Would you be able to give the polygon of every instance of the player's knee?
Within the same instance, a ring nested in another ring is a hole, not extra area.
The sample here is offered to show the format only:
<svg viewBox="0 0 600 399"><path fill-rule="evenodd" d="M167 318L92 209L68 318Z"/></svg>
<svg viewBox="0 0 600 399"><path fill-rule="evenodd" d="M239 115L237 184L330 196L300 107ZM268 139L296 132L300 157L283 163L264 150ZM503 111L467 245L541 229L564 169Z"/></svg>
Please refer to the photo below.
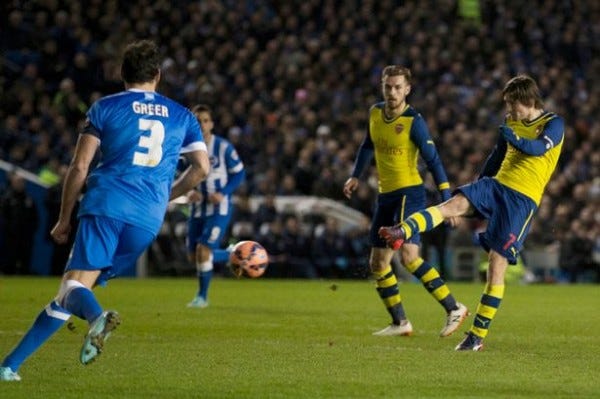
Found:
<svg viewBox="0 0 600 399"><path fill-rule="evenodd" d="M508 267L508 261L506 257L499 253L491 249L488 256L489 262L489 266L487 274L487 282L490 284L504 284L505 277L506 271Z"/></svg>
<svg viewBox="0 0 600 399"><path fill-rule="evenodd" d="M73 289L78 288L82 288L80 287L86 288L84 284L76 280L64 280L61 284L57 295L55 299L59 305L64 307L64 300Z"/></svg>
<svg viewBox="0 0 600 399"><path fill-rule="evenodd" d="M439 206L440 211L445 219L448 218L461 216L467 214L470 208L470 204L467 198L461 193L457 193L457 194L447 201L443 203Z"/></svg>
<svg viewBox="0 0 600 399"><path fill-rule="evenodd" d="M389 267L389 262L385 262L378 260L374 259L370 259L369 265L370 271L376 273L376 272L380 272L384 270L388 267Z"/></svg>
<svg viewBox="0 0 600 399"><path fill-rule="evenodd" d="M406 266L410 264L420 257L420 248L417 244L407 243L399 250L400 260L402 265Z"/></svg>
<svg viewBox="0 0 600 399"><path fill-rule="evenodd" d="M195 254L197 262L202 261L204 261L208 259L212 256L212 250L208 246L198 243L196 246Z"/></svg>
<svg viewBox="0 0 600 399"><path fill-rule="evenodd" d="M209 259L209 260L198 262L196 262L196 268L198 272L207 272L213 270L213 264L212 255Z"/></svg>
<svg viewBox="0 0 600 399"><path fill-rule="evenodd" d="M400 260L403 266L407 267L409 265L416 259L417 259L418 256L413 256L415 255L405 253L401 253L400 256Z"/></svg>

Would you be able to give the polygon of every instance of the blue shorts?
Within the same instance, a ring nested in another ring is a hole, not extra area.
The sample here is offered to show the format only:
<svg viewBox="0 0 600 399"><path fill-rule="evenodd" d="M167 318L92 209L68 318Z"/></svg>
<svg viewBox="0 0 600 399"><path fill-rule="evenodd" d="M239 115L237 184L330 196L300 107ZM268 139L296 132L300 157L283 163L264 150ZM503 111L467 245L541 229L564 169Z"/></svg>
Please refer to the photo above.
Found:
<svg viewBox="0 0 600 399"><path fill-rule="evenodd" d="M188 229L187 248L190 253L194 253L197 244L201 244L212 249L216 249L220 247L223 238L229 225L231 218L231 213L224 215L216 214L199 218L190 218L188 222Z"/></svg>
<svg viewBox="0 0 600 399"><path fill-rule="evenodd" d="M383 226L391 226L397 224L415 212L422 210L426 205L426 192L423 185L418 185L399 189L388 193L383 193L378 195L376 205L369 235L372 247L385 248L387 243L378 236L378 229ZM406 241L417 245L421 242L419 234L416 234Z"/></svg>
<svg viewBox="0 0 600 399"><path fill-rule="evenodd" d="M508 259L509 263L513 265L517 263L518 253L522 250L524 241L529 231L532 218L537 210L537 206L533 200L526 196L499 183L496 179L485 177L475 182L460 187L455 191L462 192L480 216L488 221L486 232L480 233L479 240L483 248L487 251L492 249Z"/></svg>
<svg viewBox="0 0 600 399"><path fill-rule="evenodd" d="M79 220L79 225L71 254L64 271L73 270L102 270L96 284L103 285L110 279L122 275L132 275L135 269L136 262L139 257L154 240L155 235L147 230L112 218L90 215L84 215Z"/></svg>

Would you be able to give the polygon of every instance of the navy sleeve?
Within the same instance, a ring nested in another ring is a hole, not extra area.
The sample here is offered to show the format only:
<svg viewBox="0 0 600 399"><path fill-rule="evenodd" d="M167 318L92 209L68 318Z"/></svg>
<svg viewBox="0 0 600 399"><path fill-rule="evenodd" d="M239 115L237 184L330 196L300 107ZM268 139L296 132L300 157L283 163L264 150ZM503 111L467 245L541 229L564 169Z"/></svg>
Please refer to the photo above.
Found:
<svg viewBox="0 0 600 399"><path fill-rule="evenodd" d="M98 129L93 125L89 119L86 119L83 127L81 133L84 134L89 134L94 136L100 139L100 133Z"/></svg>
<svg viewBox="0 0 600 399"><path fill-rule="evenodd" d="M423 118L420 115L415 117L411 128L411 139L419 149L421 156L426 163L429 170L432 174L437 187L441 194L443 202L450 198L450 188L447 176L440 157L435 146L435 144L429 134L427 126Z"/></svg>
<svg viewBox="0 0 600 399"><path fill-rule="evenodd" d="M361 144L352 170L351 177L359 178L367 167L371 162L373 158L374 154L374 147L373 143L371 139L369 130L368 129L366 135Z"/></svg>
<svg viewBox="0 0 600 399"><path fill-rule="evenodd" d="M486 160L479 176L479 179L483 177L490 177L495 176L498 171L505 156L507 148L507 144L501 134L496 145Z"/></svg>
<svg viewBox="0 0 600 399"><path fill-rule="evenodd" d="M99 102L95 102L90 108L87 113L85 122L81 132L83 134L90 134L100 139L101 139L101 115L100 106Z"/></svg>
<svg viewBox="0 0 600 399"><path fill-rule="evenodd" d="M536 139L531 140L519 137L511 129L504 125L500 126L500 130L504 139L518 150L528 155L539 156L544 154L562 141L564 136L564 123L563 119L559 117L555 117L546 123L543 130Z"/></svg>

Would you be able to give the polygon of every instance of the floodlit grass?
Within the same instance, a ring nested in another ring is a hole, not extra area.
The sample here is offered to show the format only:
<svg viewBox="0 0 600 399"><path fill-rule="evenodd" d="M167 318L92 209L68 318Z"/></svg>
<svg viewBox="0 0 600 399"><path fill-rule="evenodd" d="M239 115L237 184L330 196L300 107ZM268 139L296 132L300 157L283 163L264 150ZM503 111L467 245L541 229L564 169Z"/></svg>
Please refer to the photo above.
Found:
<svg viewBox="0 0 600 399"><path fill-rule="evenodd" d="M78 354L87 324L73 317L71 328L63 328L21 367L21 383L0 383L1 398L343 398L600 398L600 291L598 285L556 286L507 286L505 299L493 324L483 352L457 353L452 349L462 338L462 331L448 338L437 338L445 317L442 309L419 284L405 283L400 286L407 313L416 331L413 337L375 337L370 334L388 324L388 317L374 290L373 283L366 281L311 281L214 279L209 308L189 309L184 306L194 295L196 284L193 278L166 279L115 280L95 292L105 308L119 310L123 322L111 337L98 361L88 366L79 365ZM58 285L57 278L4 278L0 279L0 353L2 357L15 345L44 305L55 295ZM450 283L455 295L474 312L482 290L482 285Z"/></svg>

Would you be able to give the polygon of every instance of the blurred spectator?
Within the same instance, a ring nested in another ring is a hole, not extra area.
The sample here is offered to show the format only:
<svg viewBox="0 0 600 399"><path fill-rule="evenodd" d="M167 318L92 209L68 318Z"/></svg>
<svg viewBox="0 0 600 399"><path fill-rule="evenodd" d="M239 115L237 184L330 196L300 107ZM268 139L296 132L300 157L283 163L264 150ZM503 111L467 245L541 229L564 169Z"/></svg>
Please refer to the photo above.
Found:
<svg viewBox="0 0 600 399"><path fill-rule="evenodd" d="M275 220L278 216L278 212L275 203L276 199L275 195L271 193L264 196L264 200L259 204L254 217L255 224L255 228L257 231L262 228L263 225L267 225Z"/></svg>
<svg viewBox="0 0 600 399"><path fill-rule="evenodd" d="M231 217L233 222L228 228L228 232L223 239L228 239L231 241L220 243L226 247L229 243L233 243L244 240L252 240L258 229L255 229L255 213L252 211L250 198L244 185L237 189L238 194L234 203Z"/></svg>
<svg viewBox="0 0 600 399"><path fill-rule="evenodd" d="M49 186L54 186L62 182L62 176L61 174L65 167L65 165L61 165L59 160L54 157L50 158L46 164L42 166L38 174L38 176L41 182Z"/></svg>
<svg viewBox="0 0 600 399"><path fill-rule="evenodd" d="M350 248L346 239L339 230L336 219L331 217L327 217L324 224L319 226L315 229L314 236L310 249L313 263L317 270L319 277L330 278L337 277L345 277L350 265L350 257L351 255Z"/></svg>
<svg viewBox="0 0 600 399"><path fill-rule="evenodd" d="M48 214L48 220L47 239L53 246L52 258L50 265L50 274L55 275L62 275L68 259L75 236L74 232L77 231L78 222L77 215L78 202L74 205L76 206L72 214L71 223L73 234L69 234L68 241L64 244L58 244L51 238L50 233L51 228L57 223L60 212L61 200L64 179L68 167L64 164L58 171L59 182L49 188L46 195L45 204Z"/></svg>
<svg viewBox="0 0 600 399"><path fill-rule="evenodd" d="M297 216L288 214L285 218L282 238L284 245L284 251L287 257L286 277L299 278L314 278L318 276L315 268L311 261L310 256L311 241L310 236L303 231L301 224Z"/></svg>
<svg viewBox="0 0 600 399"><path fill-rule="evenodd" d="M590 270L595 274L594 279L595 282L600 282L600 264L594 262L593 253L595 243L594 237L590 236L584 225L578 220L573 220L569 230L566 235L566 239L561 243L560 258L560 264L567 276L569 283L576 283L586 270Z"/></svg>
<svg viewBox="0 0 600 399"><path fill-rule="evenodd" d="M304 147L299 153L296 165L293 168L293 176L297 184L296 185L298 190L301 195L311 195L313 192L313 183L317 176L314 166L312 163L312 155L310 147Z"/></svg>
<svg viewBox="0 0 600 399"><path fill-rule="evenodd" d="M368 261L371 245L368 234L371 223L370 218L365 217L358 226L349 230L344 232L344 236L345 236L349 245L349 255L351 264L345 277L352 278L366 278L370 275L370 271L368 267Z"/></svg>
<svg viewBox="0 0 600 399"><path fill-rule="evenodd" d="M75 126L81 120L85 118L85 114L87 110L87 105L81 100L80 95L76 90L74 81L70 78L64 78L60 83L59 90L55 95L53 101L53 106L55 106L62 115L64 115L67 121L70 125Z"/></svg>
<svg viewBox="0 0 600 399"><path fill-rule="evenodd" d="M292 174L288 173L283 175L279 188L277 191L277 195L288 196L292 196L301 194L296 187L296 179Z"/></svg>
<svg viewBox="0 0 600 399"><path fill-rule="evenodd" d="M269 255L269 265L267 271L265 272L265 276L270 277L284 277L289 274L288 267L288 254L286 251L286 245L283 239L283 222L279 216L269 223L261 226L257 241L259 241L267 251Z"/></svg>
<svg viewBox="0 0 600 399"><path fill-rule="evenodd" d="M4 242L4 253L5 261L1 269L4 274L30 274L30 264L34 239L34 235L38 224L38 215L36 207L33 200L27 193L25 189L25 179L14 171L9 174L9 186L0 199L0 214L2 218L2 223Z"/></svg>

